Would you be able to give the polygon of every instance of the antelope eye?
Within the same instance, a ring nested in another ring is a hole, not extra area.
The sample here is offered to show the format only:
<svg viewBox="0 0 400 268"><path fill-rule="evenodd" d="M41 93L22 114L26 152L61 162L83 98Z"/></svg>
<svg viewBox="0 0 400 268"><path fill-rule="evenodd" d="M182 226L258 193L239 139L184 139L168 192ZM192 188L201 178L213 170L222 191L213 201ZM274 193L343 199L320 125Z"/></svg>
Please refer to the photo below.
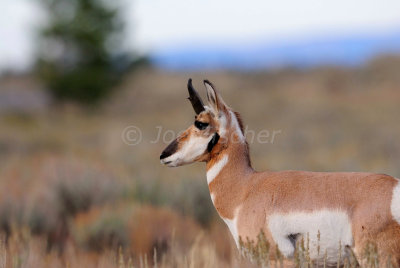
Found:
<svg viewBox="0 0 400 268"><path fill-rule="evenodd" d="M208 123L204 123L199 121L195 121L194 125L196 125L194 126L200 130L203 130L208 127L209 124Z"/></svg>

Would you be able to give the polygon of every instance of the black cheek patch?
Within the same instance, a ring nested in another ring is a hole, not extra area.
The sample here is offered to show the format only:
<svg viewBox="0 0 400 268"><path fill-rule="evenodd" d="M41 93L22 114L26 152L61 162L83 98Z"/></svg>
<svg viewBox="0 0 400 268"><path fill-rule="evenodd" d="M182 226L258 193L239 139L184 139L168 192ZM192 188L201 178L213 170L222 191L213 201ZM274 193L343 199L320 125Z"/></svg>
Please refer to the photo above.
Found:
<svg viewBox="0 0 400 268"><path fill-rule="evenodd" d="M208 152L211 152L215 145L217 144L220 137L218 133L215 133L208 145L207 148Z"/></svg>

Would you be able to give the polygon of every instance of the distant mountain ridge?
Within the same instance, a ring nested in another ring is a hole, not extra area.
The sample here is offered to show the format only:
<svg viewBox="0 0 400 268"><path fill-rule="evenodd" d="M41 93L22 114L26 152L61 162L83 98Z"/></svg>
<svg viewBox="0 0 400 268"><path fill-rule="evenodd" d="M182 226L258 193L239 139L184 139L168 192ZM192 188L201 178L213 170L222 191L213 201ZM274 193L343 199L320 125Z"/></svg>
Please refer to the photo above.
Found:
<svg viewBox="0 0 400 268"><path fill-rule="evenodd" d="M308 38L301 40L269 41L255 41L251 43L231 42L214 44L210 42L201 44L179 44L156 51L150 56L151 61L157 66L164 69L180 71L187 70L219 69L240 70L252 70L277 68L290 66L300 68L308 68L323 65L356 66L364 63L374 57L380 54L393 53L397 54L400 53L400 31L383 34L366 34Z"/></svg>

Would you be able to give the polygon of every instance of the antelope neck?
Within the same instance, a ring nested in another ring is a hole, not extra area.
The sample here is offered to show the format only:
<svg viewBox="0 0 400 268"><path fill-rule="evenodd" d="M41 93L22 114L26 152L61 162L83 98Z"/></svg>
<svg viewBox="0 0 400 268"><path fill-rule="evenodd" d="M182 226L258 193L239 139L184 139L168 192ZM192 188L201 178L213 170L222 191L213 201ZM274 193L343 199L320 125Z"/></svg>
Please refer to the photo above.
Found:
<svg viewBox="0 0 400 268"><path fill-rule="evenodd" d="M237 143L235 144L231 144L210 159L207 163L207 180L212 200L216 209L222 218L233 219L235 209L241 204L247 189L246 184L254 171L249 164L247 145L243 143Z"/></svg>

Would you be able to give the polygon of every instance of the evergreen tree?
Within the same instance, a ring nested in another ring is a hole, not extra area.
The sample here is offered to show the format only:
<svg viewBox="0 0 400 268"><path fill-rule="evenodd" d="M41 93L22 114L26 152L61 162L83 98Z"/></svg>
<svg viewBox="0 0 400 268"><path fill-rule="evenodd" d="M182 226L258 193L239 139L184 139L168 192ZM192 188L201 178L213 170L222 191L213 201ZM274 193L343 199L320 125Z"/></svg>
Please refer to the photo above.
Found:
<svg viewBox="0 0 400 268"><path fill-rule="evenodd" d="M68 99L86 103L95 103L107 96L121 75L121 69L113 60L114 50L119 47L123 26L118 13L118 9L107 6L106 1L96 0L40 0L48 14L48 24L41 32L41 36L37 66L38 73L45 82L52 95L58 100Z"/></svg>

